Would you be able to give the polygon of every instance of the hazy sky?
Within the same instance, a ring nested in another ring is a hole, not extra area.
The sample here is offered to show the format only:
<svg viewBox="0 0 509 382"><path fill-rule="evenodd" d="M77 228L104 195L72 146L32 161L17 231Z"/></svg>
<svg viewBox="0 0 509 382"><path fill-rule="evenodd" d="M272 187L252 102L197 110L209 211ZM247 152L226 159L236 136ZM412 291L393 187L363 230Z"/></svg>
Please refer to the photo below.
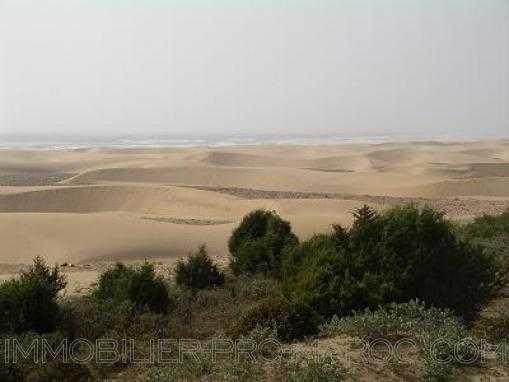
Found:
<svg viewBox="0 0 509 382"><path fill-rule="evenodd" d="M448 132L469 134L481 132L488 136L509 135L509 0L306 0L250 0L138 0L0 0L0 133L142 133L156 132L173 133L312 134L427 133L431 136Z"/></svg>

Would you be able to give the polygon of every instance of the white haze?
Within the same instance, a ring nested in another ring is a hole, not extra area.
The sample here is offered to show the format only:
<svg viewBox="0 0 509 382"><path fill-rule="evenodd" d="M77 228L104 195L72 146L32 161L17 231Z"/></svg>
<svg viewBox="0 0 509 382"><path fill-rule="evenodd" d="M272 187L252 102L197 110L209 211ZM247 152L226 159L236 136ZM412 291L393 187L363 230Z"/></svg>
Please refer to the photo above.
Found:
<svg viewBox="0 0 509 382"><path fill-rule="evenodd" d="M394 135L409 134L432 137L442 135L493 137L509 136L509 0L408 0L208 1L154 1L0 0L0 134L50 136L61 134L98 135L102 134L249 135Z"/></svg>

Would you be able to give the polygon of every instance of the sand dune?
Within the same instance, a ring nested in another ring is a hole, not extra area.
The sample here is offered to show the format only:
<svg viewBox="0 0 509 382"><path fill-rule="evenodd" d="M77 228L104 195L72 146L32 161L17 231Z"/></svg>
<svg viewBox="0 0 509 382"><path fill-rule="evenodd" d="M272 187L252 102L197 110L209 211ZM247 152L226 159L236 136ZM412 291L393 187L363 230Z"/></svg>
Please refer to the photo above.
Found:
<svg viewBox="0 0 509 382"><path fill-rule="evenodd" d="M430 153L420 150L413 150L409 148L398 148L396 149L378 150L368 153L367 157L373 161L382 165L410 165L416 162L423 162L427 161L430 157Z"/></svg>
<svg viewBox="0 0 509 382"><path fill-rule="evenodd" d="M273 168L269 171L264 168L221 167L204 166L200 167L139 168L113 168L88 172L82 174L70 179L65 183L72 184L91 184L103 182L128 182L162 184L223 186L238 187L255 187L260 185L264 188L271 189L287 189L294 190L315 188L319 186L329 189L333 188L338 178L333 174L319 173L293 168Z"/></svg>
<svg viewBox="0 0 509 382"><path fill-rule="evenodd" d="M153 257L161 258L182 256L195 249L202 242L206 242L212 254L224 254L226 250L224 238L230 233L233 225L197 226L162 223L141 219L137 216L123 213L77 214L66 213L38 214L23 213L25 214L4 214L0 222L0 239L3 243L0 262L9 264L28 263L35 256L42 255L51 263L60 263L64 262L82 263L105 259L120 259L129 260Z"/></svg>
<svg viewBox="0 0 509 382"><path fill-rule="evenodd" d="M368 157L361 155L330 156L321 158L305 159L286 157L260 155L256 155L233 152L212 152L207 154L203 161L208 164L215 165L233 167L282 167L299 168L319 170L358 171L366 171L372 169L371 162Z"/></svg>
<svg viewBox="0 0 509 382"><path fill-rule="evenodd" d="M11 264L2 270L13 269L14 264L27 264L36 255L43 255L51 262L72 262L81 264L118 259L129 261L151 257L171 262L205 242L214 256L225 260L227 237L244 214L255 208L273 209L291 222L297 233L304 238L316 232L327 230L332 223L351 224L353 210L366 202L379 209L407 201L425 202L421 197L430 198L429 203L448 212L455 219L468 219L483 213L501 211L509 202L509 143L504 141L493 142L449 143L423 142L368 145L273 146L218 148L102 150L98 149L45 151L0 150L0 264Z"/></svg>
<svg viewBox="0 0 509 382"><path fill-rule="evenodd" d="M151 214L168 214L206 216L212 215L216 212L222 212L228 209L229 201L234 198L230 196L220 195L204 191L184 190L174 187L124 186L85 186L81 187L48 188L32 191L0 195L0 212L84 213L90 213L112 211L121 211Z"/></svg>
<svg viewBox="0 0 509 382"><path fill-rule="evenodd" d="M135 213L118 212L86 213L77 214L69 212L35 213L2 213L0 221L0 239L2 243L0 263L11 264L27 264L37 255L42 255L51 263L71 262L76 263L87 263L99 260L135 260L150 257L172 259L182 256L195 249L202 243L206 243L212 255L224 257L227 252L226 245L228 236L243 214L255 208L263 207L275 210L292 221L295 231L304 238L321 231L328 230L331 224L338 222L347 225L351 220L350 211L363 204L359 202L347 202L318 200L299 203L302 201L244 201L233 210L222 215L229 217L235 223L209 224L190 224L183 219L174 224L170 219L141 216Z"/></svg>
<svg viewBox="0 0 509 382"><path fill-rule="evenodd" d="M299 197L292 199L290 195L287 199L273 199L269 198L249 199L241 198L224 193L190 188L171 187L135 186L88 186L76 187L48 188L25 192L0 194L0 213L61 213L84 214L115 211L142 214L188 218L232 219L237 220L250 210L257 208L263 208L275 210L285 213L300 213L304 211L311 213L335 216L349 207L358 207L362 201L321 199L319 195L303 200Z"/></svg>
<svg viewBox="0 0 509 382"><path fill-rule="evenodd" d="M434 181L440 181L440 178L426 175L409 177L407 172L403 171L387 172L372 171L368 172L344 171L321 171L316 169L284 168L277 167L267 168L213 167L209 166L203 167L190 166L189 167L155 168L114 168L90 171L74 177L61 183L75 185L117 183L135 183L173 185L192 185L237 187L276 190L302 191L311 192L318 190L322 192L382 194L398 195L405 188L429 184Z"/></svg>
<svg viewBox="0 0 509 382"><path fill-rule="evenodd" d="M499 158L504 155L504 151L503 149L491 148L487 147L489 148L473 148L459 151L461 152L459 153L465 154L471 156L489 158L495 159Z"/></svg>

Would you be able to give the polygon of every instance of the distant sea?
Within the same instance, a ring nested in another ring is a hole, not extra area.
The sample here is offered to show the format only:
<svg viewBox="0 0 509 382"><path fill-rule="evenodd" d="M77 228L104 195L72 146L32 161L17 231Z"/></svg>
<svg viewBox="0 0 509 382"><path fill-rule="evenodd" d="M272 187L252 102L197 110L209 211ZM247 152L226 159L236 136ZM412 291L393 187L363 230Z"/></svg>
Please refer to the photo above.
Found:
<svg viewBox="0 0 509 382"><path fill-rule="evenodd" d="M86 136L60 135L31 135L0 134L0 149L62 150L96 148L155 148L218 147L269 145L329 145L351 143L361 144L365 143L378 144L376 143L433 141L440 142L458 142L473 141L483 139L501 139L501 137L443 135L443 136L409 135L396 134L392 135L325 135L309 136L262 135L252 136L245 135L239 136L231 135L197 136L187 137L180 135L159 134L149 135Z"/></svg>

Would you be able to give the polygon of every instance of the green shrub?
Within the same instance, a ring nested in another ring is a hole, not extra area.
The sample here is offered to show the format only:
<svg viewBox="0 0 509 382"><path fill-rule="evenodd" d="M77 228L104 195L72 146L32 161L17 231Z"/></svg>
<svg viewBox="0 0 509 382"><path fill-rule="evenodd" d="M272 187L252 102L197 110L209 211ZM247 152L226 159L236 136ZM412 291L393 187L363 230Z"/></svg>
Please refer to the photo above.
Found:
<svg viewBox="0 0 509 382"><path fill-rule="evenodd" d="M216 381L235 381L252 382L265 381L270 380L266 373L264 369L260 367L258 363L251 361L247 359L242 359L239 361L235 361L224 364L222 368L218 371L214 377L218 376L217 377Z"/></svg>
<svg viewBox="0 0 509 382"><path fill-rule="evenodd" d="M509 315L504 314L494 317L483 317L475 323L474 330L478 337L491 343L492 344L497 344L509 341Z"/></svg>
<svg viewBox="0 0 509 382"><path fill-rule="evenodd" d="M450 311L433 307L427 308L423 302L415 300L406 303L398 304L392 303L373 311L367 309L363 312L358 313L345 317L334 316L331 320L320 327L320 334L329 337L341 335L346 335L369 340L385 339L395 341L404 338L421 338L426 333L432 333L439 337L460 339L467 335L465 328Z"/></svg>
<svg viewBox="0 0 509 382"><path fill-rule="evenodd" d="M267 380L264 370L257 363L243 359L239 361L233 360L226 362L215 362L211 360L211 356L199 354L190 356L184 355L182 362L169 365L160 365L154 366L148 369L146 379L141 379L153 382L184 381L254 381L262 381Z"/></svg>
<svg viewBox="0 0 509 382"><path fill-rule="evenodd" d="M484 215L483 217L477 218L474 221L462 226L458 228L459 233L462 237L467 239L482 246L486 253L501 257L507 264L507 260L509 257L509 209L504 213L497 216Z"/></svg>
<svg viewBox="0 0 509 382"><path fill-rule="evenodd" d="M153 366L148 369L148 376L147 380L154 382L183 381L189 381L200 380L204 377L213 375L217 368L217 365L211 360L211 356L206 354L192 355L184 354L182 358L182 362L174 363L168 366L162 365Z"/></svg>
<svg viewBox="0 0 509 382"><path fill-rule="evenodd" d="M138 268L131 268L117 262L115 267L103 273L99 278L98 285L94 295L101 300L110 299L119 303L130 301L133 305L135 310L141 310L147 308L156 313L167 313L170 306L170 301L167 288L162 278L155 275L153 264L146 263Z"/></svg>
<svg viewBox="0 0 509 382"><path fill-rule="evenodd" d="M255 210L244 217L239 226L235 229L230 238L228 245L231 256L231 268L236 273L254 273L261 272L274 275L279 275L280 269L281 254L285 246L294 245L298 242L297 238L292 232L290 223L281 219L274 211Z"/></svg>
<svg viewBox="0 0 509 382"><path fill-rule="evenodd" d="M199 248L198 252L190 255L185 261L181 260L177 263L176 272L176 281L177 285L185 287L194 291L222 285L225 281L225 277L223 273L219 271L217 267L210 258L207 253L206 247L204 245Z"/></svg>
<svg viewBox="0 0 509 382"><path fill-rule="evenodd" d="M35 345L31 350L31 345L38 341L39 345L44 340L52 349L56 349L62 344L63 337L56 335L45 335L42 337L33 333L26 333L13 337L11 334L8 339L15 342L29 353L26 358L21 354L17 353L16 362L13 361L14 352L6 347L0 345L0 381L5 382L34 381L41 382L50 382L54 381L71 382L86 382L94 380L99 380L98 376L93 374L86 364L77 363L66 360L60 355L53 357L48 354L45 362L41 361L41 352L37 353ZM38 362L34 362L34 355L37 354L36 358Z"/></svg>
<svg viewBox="0 0 509 382"><path fill-rule="evenodd" d="M474 219L474 221L464 226L464 230L467 235L471 237L482 238L488 239L502 234L506 235L509 234L509 208L507 211L497 216L485 215L481 217Z"/></svg>
<svg viewBox="0 0 509 382"><path fill-rule="evenodd" d="M328 323L321 327L321 335L330 336L347 335L371 341L383 339L395 342L400 339L413 340L424 365L423 376L428 380L443 380L453 372L453 368L472 364L466 360L479 361L478 346L472 342L467 330L450 311L436 308L426 308L424 303L417 301L402 304L390 304L373 312L368 310L364 312L341 318L335 317ZM449 360L446 362L440 360Z"/></svg>
<svg viewBox="0 0 509 382"><path fill-rule="evenodd" d="M173 338L209 338L213 336L223 336L227 333L232 333L232 326L245 312L263 300L274 297L281 296L280 286L277 280L270 278L264 278L260 275L251 276L245 275L235 276L228 272L225 282L222 286L210 289L205 289L194 292L186 288L171 288L172 312L170 316Z"/></svg>
<svg viewBox="0 0 509 382"><path fill-rule="evenodd" d="M278 359L281 355L281 350L277 342L277 337L273 329L258 327L245 336L240 337L237 343L240 348L248 349L244 352L235 352L215 355L210 351L216 340L223 341L229 341L226 339L212 338L210 342L202 343L202 350L193 354L183 353L180 362L169 364L159 364L148 368L145 378L139 380L159 381L163 382L172 381L263 381L268 380L262 359ZM178 344L174 345L174 351L178 354ZM262 347L255 346L263 343Z"/></svg>
<svg viewBox="0 0 509 382"><path fill-rule="evenodd" d="M239 355L240 361L247 361L251 363L256 363L264 359L270 359L273 361L280 359L284 354L284 350L280 341L276 326L272 326L256 325L253 329L239 336L236 340L237 346L244 349L251 349L250 354Z"/></svg>
<svg viewBox="0 0 509 382"><path fill-rule="evenodd" d="M128 301L119 303L111 299L102 300L89 296L78 296L70 299L64 303L63 308L64 313L56 330L71 343L76 339L86 339L95 346L97 339L107 339L115 341L119 345L117 351L122 355L128 356L109 362L96 363L94 359L87 363L90 369L101 374L108 373L115 369L126 367L132 360L129 356L135 354L138 359L146 359L152 352L150 341L159 338L175 338L173 328L170 324L170 315L163 315L152 312L148 309L140 310L134 309L134 304ZM81 344L76 351L80 353L88 354L90 348L85 344ZM132 340L133 344L128 344L127 350L121 344L126 340Z"/></svg>
<svg viewBox="0 0 509 382"><path fill-rule="evenodd" d="M281 286L278 280L271 278L264 277L261 275L241 275L237 276L233 276L225 283L224 288L228 290L232 297L238 300L247 301L258 301L274 297L282 297Z"/></svg>
<svg viewBox="0 0 509 382"><path fill-rule="evenodd" d="M19 277L6 281L0 285L0 333L19 333L27 331L33 331L39 333L45 333L53 330L57 322L59 315L59 306L57 300L58 293L66 287L66 282L63 276L59 271L57 267L50 269L41 258L37 257L28 271L22 272Z"/></svg>
<svg viewBox="0 0 509 382"><path fill-rule="evenodd" d="M64 334L68 339L85 338L94 341L101 338L108 338L108 334L112 331L119 331L131 326L136 317L132 303L126 300L124 303L119 303L111 299L102 300L88 296L82 296L69 299L63 303L61 318L57 330Z"/></svg>
<svg viewBox="0 0 509 382"><path fill-rule="evenodd" d="M337 361L337 360L331 357L320 359L313 359L302 362L292 362L287 365L288 370L286 374L285 380L289 382L338 382L346 379L346 371Z"/></svg>
<svg viewBox="0 0 509 382"><path fill-rule="evenodd" d="M128 301L128 291L130 282L135 272L134 269L119 262L114 265L114 267L107 270L100 275L94 294L97 298L104 300L108 299L119 302Z"/></svg>
<svg viewBox="0 0 509 382"><path fill-rule="evenodd" d="M470 317L496 292L503 282L500 264L496 257L482 252L480 248L456 237L450 223L439 213L429 208L419 209L412 205L393 208L380 214L366 206L356 212L353 227L348 231L336 225L333 234L318 236L296 248L286 250L283 268L284 291L292 300L307 303L324 316L345 315L367 308L373 308L391 302L406 302L416 298L424 301L428 304L452 309L458 314Z"/></svg>
<svg viewBox="0 0 509 382"><path fill-rule="evenodd" d="M319 316L310 308L303 304L297 303L293 303L283 299L274 298L266 300L254 306L241 317L234 329L234 336L247 333L258 327L269 327L275 329L279 339L289 342L302 339L307 336L317 334L320 321Z"/></svg>
<svg viewBox="0 0 509 382"><path fill-rule="evenodd" d="M147 307L152 311L156 313L167 313L170 305L170 302L167 288L162 278L155 275L154 268L152 264L145 264L136 271L132 278L130 283L128 296L130 301L132 301L137 309L141 309Z"/></svg>

